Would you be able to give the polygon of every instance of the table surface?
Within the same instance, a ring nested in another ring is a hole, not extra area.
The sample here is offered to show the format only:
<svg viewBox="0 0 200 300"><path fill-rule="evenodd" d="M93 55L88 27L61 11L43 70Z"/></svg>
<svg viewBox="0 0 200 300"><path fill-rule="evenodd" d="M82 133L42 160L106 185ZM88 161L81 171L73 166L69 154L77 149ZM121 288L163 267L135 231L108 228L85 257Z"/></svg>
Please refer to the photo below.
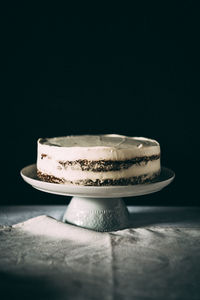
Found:
<svg viewBox="0 0 200 300"><path fill-rule="evenodd" d="M175 227L188 227L186 228L195 227L200 227L200 207L166 207L144 206L129 206L128 209L130 213L131 218L133 227L159 226L160 227L170 226ZM47 215L52 217L58 220L62 220L63 215L67 207L63 205L45 205L47 206L39 205L32 205L28 206L0 206L0 225L11 225L19 223L40 215Z"/></svg>
<svg viewBox="0 0 200 300"><path fill-rule="evenodd" d="M200 287L199 283L200 273L200 207L150 207L132 206L128 207L131 217L131 227L115 232L99 233L60 222L67 207L60 205L36 206L0 206L0 292L6 295L1 299L18 299L57 300L74 299L79 300L112 299L119 300L124 299L147 300L167 299L200 300Z"/></svg>

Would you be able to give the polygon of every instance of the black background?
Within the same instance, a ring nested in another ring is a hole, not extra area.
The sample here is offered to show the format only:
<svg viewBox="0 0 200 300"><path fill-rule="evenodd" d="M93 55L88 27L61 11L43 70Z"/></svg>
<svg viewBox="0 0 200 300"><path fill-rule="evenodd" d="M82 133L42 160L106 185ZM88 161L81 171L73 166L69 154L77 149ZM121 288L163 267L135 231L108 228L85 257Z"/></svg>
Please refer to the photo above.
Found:
<svg viewBox="0 0 200 300"><path fill-rule="evenodd" d="M198 189L199 129L198 91L197 87L199 70L197 66L199 34L199 22L198 9L190 2L174 2L170 5L149 1L135 7L122 6L106 7L78 7L74 9L70 7L44 7L22 6L18 3L11 7L5 9L1 28L2 34L3 61L5 68L3 75L5 82L1 113L3 139L0 147L5 151L2 161L3 175L2 186L6 193L1 199L1 204L52 204L66 203L66 197L47 194L35 190L22 180L19 173L21 168L36 161L37 152L36 145L38 137L49 137L76 134L114 133L132 136L143 136L153 138L160 142L162 153L162 165L172 168L176 174L176 179L170 186L158 193L125 200L130 204L167 205L200 205L195 193Z"/></svg>

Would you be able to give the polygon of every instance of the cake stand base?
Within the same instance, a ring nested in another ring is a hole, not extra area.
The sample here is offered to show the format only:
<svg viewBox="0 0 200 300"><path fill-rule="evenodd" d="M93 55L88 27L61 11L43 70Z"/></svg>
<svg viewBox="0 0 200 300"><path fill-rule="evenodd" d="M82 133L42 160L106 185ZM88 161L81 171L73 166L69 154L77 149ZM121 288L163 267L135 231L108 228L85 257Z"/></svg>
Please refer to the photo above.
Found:
<svg viewBox="0 0 200 300"><path fill-rule="evenodd" d="M99 198L73 197L64 215L63 220L64 222L79 226L84 228L91 229L97 231L103 232L108 231L114 231L122 229L127 227L129 223L129 213L122 198Z"/></svg>
<svg viewBox="0 0 200 300"><path fill-rule="evenodd" d="M58 195L73 196L73 197L64 215L63 221L82 227L99 231L115 231L129 227L129 213L121 197L130 197L150 194L161 190L172 182L175 177L174 171L162 166L160 175L155 180L150 183L124 186L82 186L51 183L40 180L37 176L37 168L35 163L22 169L21 174L24 180L35 188L41 191Z"/></svg>

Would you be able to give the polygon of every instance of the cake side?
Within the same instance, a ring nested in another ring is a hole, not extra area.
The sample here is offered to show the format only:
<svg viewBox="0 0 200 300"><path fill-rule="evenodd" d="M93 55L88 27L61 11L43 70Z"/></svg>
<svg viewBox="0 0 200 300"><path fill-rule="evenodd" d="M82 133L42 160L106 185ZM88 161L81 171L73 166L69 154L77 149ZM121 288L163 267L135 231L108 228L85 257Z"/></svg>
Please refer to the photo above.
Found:
<svg viewBox="0 0 200 300"><path fill-rule="evenodd" d="M126 137L117 135L105 135L100 138L97 136L78 136L66 137L66 142L64 137L48 139L38 139L38 152L37 163L38 177L45 181L68 184L91 185L123 185L147 182L158 176L160 169L160 144L154 140L143 138Z"/></svg>

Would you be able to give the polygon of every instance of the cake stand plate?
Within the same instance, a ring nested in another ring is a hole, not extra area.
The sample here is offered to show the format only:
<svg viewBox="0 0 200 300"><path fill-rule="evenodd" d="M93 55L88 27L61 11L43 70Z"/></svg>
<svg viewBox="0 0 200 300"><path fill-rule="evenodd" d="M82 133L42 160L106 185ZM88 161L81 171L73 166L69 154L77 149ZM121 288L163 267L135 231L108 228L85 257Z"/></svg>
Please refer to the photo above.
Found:
<svg viewBox="0 0 200 300"><path fill-rule="evenodd" d="M127 227L129 222L129 213L121 197L131 197L153 193L161 190L172 182L175 176L174 172L168 168L162 167L160 176L150 183L141 184L124 186L85 186L69 185L45 182L37 177L36 164L32 164L22 169L20 173L24 180L33 187L41 191L54 194L68 196L73 196L71 201L67 208L63 218L63 221L82 227L99 231L112 231L122 229Z"/></svg>

